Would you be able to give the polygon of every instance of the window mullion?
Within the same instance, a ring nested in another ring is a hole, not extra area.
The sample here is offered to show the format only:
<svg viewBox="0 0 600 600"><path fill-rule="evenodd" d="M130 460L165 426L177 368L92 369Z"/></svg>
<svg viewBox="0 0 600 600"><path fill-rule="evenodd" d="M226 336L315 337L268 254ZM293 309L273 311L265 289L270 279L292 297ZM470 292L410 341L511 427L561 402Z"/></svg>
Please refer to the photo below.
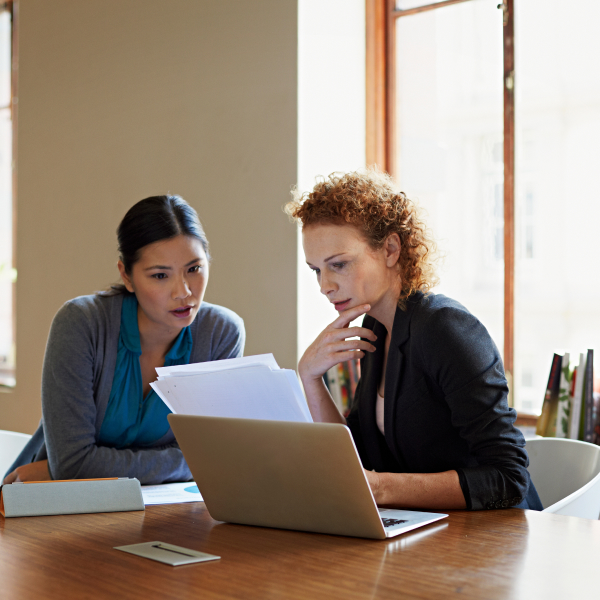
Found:
<svg viewBox="0 0 600 600"><path fill-rule="evenodd" d="M501 6L504 12L503 45L504 77L504 145L504 271L504 364L509 386L509 405L514 405L513 391L514 357L514 314L515 292L514 288L515 270L515 167L514 159L515 153L515 117L514 94L515 79L514 72L514 0L505 0Z"/></svg>

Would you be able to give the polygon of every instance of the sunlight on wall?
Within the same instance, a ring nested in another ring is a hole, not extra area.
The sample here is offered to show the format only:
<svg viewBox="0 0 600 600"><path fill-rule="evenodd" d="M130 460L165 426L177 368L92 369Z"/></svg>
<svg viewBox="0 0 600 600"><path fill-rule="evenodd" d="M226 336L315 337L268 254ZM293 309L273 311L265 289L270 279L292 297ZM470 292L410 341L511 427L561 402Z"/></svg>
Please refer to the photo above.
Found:
<svg viewBox="0 0 600 600"><path fill-rule="evenodd" d="M317 176L325 176L335 171L349 171L365 166L365 17L363 0L331 0L327 2L316 0L299 0L298 36L299 40L298 67L298 184L301 191L311 191ZM336 318L337 313L320 292L314 275L306 265L299 235L298 270L298 358L326 325Z"/></svg>

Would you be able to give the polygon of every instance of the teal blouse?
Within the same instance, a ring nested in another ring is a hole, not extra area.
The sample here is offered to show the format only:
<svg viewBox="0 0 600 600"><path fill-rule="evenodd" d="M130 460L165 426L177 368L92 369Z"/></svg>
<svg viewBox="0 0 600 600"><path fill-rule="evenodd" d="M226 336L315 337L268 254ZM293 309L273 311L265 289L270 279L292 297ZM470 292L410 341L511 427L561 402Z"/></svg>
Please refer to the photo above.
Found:
<svg viewBox="0 0 600 600"><path fill-rule="evenodd" d="M143 398L143 386L139 358L142 352L138 324L138 304L134 294L123 298L117 358L111 391L106 411L99 435L99 445L121 448L150 446L166 434L170 428L166 416L171 412L153 389ZM192 349L192 337L190 328L186 327L179 334L165 358L164 366L169 366L189 363Z"/></svg>

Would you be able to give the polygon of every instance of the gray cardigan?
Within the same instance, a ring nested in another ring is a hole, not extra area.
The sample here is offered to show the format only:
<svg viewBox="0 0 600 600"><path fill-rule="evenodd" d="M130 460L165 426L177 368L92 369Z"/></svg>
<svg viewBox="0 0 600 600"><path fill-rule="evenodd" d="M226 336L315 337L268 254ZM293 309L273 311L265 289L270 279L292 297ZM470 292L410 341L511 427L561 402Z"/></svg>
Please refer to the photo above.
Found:
<svg viewBox="0 0 600 600"><path fill-rule="evenodd" d="M98 445L98 438L110 395L116 363L121 317L122 295L109 296L91 295L76 298L64 304L53 320L47 344L42 375L42 397L43 429L50 473L53 479L115 477L136 477L144 484L191 480L191 474L171 430L150 447L119 449ZM190 362L194 363L238 357L243 354L245 335L243 320L231 310L204 302L191 326L193 342ZM43 455L43 450L36 453L39 460Z"/></svg>

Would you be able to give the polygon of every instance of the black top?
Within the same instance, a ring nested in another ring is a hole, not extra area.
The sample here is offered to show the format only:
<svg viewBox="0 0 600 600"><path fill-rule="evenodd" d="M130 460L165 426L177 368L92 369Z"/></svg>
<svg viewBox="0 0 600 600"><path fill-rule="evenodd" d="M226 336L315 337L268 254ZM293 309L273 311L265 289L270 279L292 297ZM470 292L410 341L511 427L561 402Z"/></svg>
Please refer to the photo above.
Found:
<svg viewBox="0 0 600 600"><path fill-rule="evenodd" d="M418 292L408 299L406 311L397 308L393 326L387 365L384 395L384 437L377 427L375 413L377 387L381 377L386 333L385 327L372 317L366 316L362 325L377 333L376 352L366 353L361 362L361 377L347 422L353 436L364 467L379 472L431 473L457 470L468 509L501 508L516 506L541 510L542 506L527 471L528 458L522 433L513 426L517 413L507 404L508 388L500 354L485 327L461 304L445 296Z"/></svg>

